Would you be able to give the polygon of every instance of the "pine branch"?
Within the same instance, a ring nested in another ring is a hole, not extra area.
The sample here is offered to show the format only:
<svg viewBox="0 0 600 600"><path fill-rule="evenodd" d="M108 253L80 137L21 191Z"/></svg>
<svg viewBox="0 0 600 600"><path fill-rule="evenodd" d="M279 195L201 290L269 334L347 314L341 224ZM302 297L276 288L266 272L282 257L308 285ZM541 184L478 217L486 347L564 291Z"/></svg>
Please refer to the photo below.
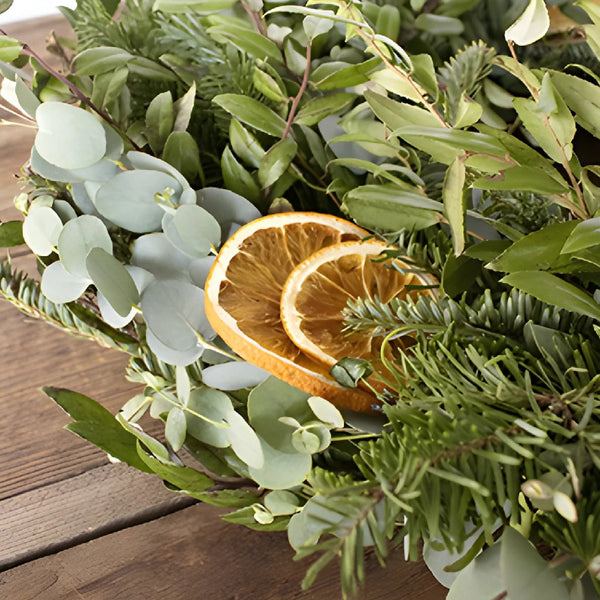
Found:
<svg viewBox="0 0 600 600"><path fill-rule="evenodd" d="M440 86L444 93L446 114L447 119L452 125L456 122L463 95L471 98L476 95L480 88L482 81L490 74L495 55L495 51L480 41L473 43L460 51L453 57L439 70Z"/></svg>
<svg viewBox="0 0 600 600"><path fill-rule="evenodd" d="M22 272L13 271L9 259L0 263L0 295L11 303L19 310L28 316L43 320L60 329L75 336L91 340L102 346L119 350L131 354L137 354L139 346L137 340L129 334L112 328L105 323L92 310L80 303L56 304L51 302L42 293L38 282L29 278Z"/></svg>

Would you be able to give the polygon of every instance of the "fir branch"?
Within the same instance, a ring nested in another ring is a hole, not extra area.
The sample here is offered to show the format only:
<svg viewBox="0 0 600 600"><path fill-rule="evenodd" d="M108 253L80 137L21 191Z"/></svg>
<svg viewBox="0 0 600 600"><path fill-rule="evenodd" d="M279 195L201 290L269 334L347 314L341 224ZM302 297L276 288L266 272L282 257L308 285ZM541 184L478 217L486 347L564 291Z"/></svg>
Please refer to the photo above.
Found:
<svg viewBox="0 0 600 600"><path fill-rule="evenodd" d="M132 355L137 354L139 347L137 339L127 333L114 329L102 321L97 314L79 302L64 304L56 304L48 300L41 292L40 284L36 281L27 277L23 272L18 272L13 270L9 260L0 263L0 295L27 316L43 320L60 329L75 336L94 341L101 346L122 351Z"/></svg>
<svg viewBox="0 0 600 600"><path fill-rule="evenodd" d="M482 42L478 41L460 51L439 69L440 86L444 93L446 117L451 124L455 124L463 95L473 98L479 90L482 82L491 72L495 55L495 51L487 46Z"/></svg>

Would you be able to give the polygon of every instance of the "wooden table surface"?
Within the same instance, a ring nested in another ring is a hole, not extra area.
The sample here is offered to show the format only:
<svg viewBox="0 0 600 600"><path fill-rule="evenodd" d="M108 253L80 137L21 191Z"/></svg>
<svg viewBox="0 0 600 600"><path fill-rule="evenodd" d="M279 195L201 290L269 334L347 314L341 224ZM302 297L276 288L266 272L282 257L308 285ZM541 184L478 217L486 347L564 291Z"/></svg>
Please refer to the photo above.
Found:
<svg viewBox="0 0 600 600"><path fill-rule="evenodd" d="M124 380L126 356L71 337L42 322L25 317L7 302L0 301L0 598L4 600L294 600L333 600L340 597L336 566L327 569L308 592L302 592L299 586L308 563L295 561L284 534L256 532L220 521L219 510L168 491L157 478L142 474L126 466L110 464L102 452L63 429L69 418L38 390L43 384L73 389L97 399L115 413L138 389ZM384 571L373 557L368 555L366 585L356 597L365 600L441 600L446 594L422 564L404 562L400 552L394 553ZM0 218L4 221L19 216L11 202L19 188L15 175L27 158L35 131L13 126L0 129ZM52 30L65 35L69 28L60 16L6 26L7 32L41 51L45 46L44 38ZM14 264L31 272L35 265L23 246L11 252Z"/></svg>

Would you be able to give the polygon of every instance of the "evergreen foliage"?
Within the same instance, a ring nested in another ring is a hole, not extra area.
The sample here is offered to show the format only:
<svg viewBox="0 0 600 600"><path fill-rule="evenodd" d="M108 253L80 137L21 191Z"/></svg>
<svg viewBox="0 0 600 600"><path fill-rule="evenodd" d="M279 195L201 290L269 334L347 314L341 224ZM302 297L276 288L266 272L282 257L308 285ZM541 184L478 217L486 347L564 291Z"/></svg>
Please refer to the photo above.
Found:
<svg viewBox="0 0 600 600"><path fill-rule="evenodd" d="M24 238L38 249L48 291L53 289L52 268L87 291L64 302L48 301L37 282L1 263L0 293L19 309L69 332L130 353L127 377L146 386L113 421L103 413L105 431L121 433L129 463L158 475L174 489L235 510L227 519L258 529L285 529L299 559L321 553L307 572L306 587L329 561L339 557L343 594L353 594L364 577L364 547L372 547L382 564L391 550L403 544L407 558L418 560L423 549L443 548L460 579L486 575L475 556L508 547L514 529L557 561L559 578L544 568L536 575L560 590L599 589L600 453L599 224L598 165L587 166L572 149L583 128L598 143L597 48L578 39L545 39L523 49L507 48L504 33L528 2L494 1L324 3L332 10L301 6L236 6L230 14L155 9L151 0L126 0L117 19L101 0L80 0L76 10L64 10L78 38L73 70L66 77L41 64L31 95L19 91L41 129L45 110L35 112L41 98L53 117L38 140L27 179L35 191L17 203L25 216ZM212 332L203 309L203 270L226 236L257 214L294 208L340 212L393 244L385 257L403 257L405 270L430 272L441 283L417 298L359 298L345 308L346 330L380 338L386 373L379 414L360 419L328 405L324 415L311 409L308 396L275 379L234 389L213 373L238 360ZM309 465L291 485L262 485L266 439L281 463L269 476L285 477L293 460ZM89 137L82 147L94 157L89 166L52 134L74 118ZM146 411L165 422L165 444L144 433L136 422ZM293 435L315 429L328 441L312 452L292 446ZM95 437L80 409L73 428L110 453L111 436ZM250 408L277 398L277 418ZM512 589L521 573L503 572L501 595ZM93 401L65 394L61 406L81 401L93 414ZM198 468L187 468L178 453L185 446ZM570 59L578 59L577 77L560 71ZM408 352L397 352L395 342L409 335ZM118 286L101 277L106 270L128 285ZM17 63L8 40L1 59ZM210 486L223 477L231 489ZM187 218L196 219L193 235L186 226ZM159 192L146 182L159 180Z"/></svg>

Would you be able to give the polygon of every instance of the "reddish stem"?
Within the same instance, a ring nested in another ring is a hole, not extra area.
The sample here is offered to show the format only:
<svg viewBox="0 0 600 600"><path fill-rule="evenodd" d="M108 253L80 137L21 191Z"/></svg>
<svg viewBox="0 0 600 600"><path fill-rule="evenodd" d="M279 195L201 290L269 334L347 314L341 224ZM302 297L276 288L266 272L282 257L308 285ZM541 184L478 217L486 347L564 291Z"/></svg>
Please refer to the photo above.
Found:
<svg viewBox="0 0 600 600"><path fill-rule="evenodd" d="M282 140L286 138L290 132L293 121L296 114L297 108L301 98L307 88L310 71L312 50L310 43L307 47L306 56L306 66L303 78L298 92L292 102L285 129L282 136Z"/></svg>

